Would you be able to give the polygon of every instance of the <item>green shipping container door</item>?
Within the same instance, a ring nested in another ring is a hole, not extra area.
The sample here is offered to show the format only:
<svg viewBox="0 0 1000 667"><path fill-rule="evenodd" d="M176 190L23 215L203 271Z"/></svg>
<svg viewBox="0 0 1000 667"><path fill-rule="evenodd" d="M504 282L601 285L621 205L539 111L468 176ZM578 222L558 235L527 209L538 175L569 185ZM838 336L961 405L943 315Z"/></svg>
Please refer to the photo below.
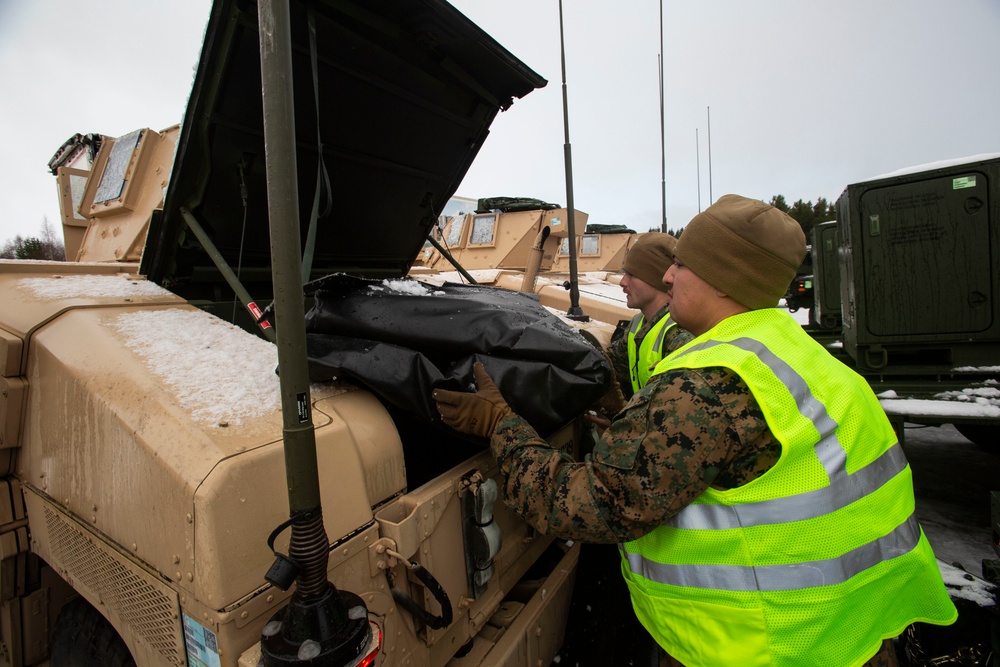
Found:
<svg viewBox="0 0 1000 667"><path fill-rule="evenodd" d="M958 365L1000 364L1000 286L997 259L1000 255L1000 156L989 159L949 165L850 185L837 202L838 221L843 257L839 268L848 275L841 288L845 348L864 368L881 368L900 364L937 366L945 369Z"/></svg>
<svg viewBox="0 0 1000 667"><path fill-rule="evenodd" d="M990 232L987 188L988 180L986 173L966 172L962 174L869 190L860 199L861 244L864 258L866 328L874 336L975 334L986 330L994 320L992 290L993 270L990 263Z"/></svg>

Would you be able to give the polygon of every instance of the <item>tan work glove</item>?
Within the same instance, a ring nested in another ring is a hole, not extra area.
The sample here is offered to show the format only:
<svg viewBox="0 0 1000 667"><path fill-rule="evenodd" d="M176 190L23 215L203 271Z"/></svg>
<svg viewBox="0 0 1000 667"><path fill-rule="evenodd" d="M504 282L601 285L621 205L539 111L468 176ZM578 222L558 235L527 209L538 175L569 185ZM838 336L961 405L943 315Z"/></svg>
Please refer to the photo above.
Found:
<svg viewBox="0 0 1000 667"><path fill-rule="evenodd" d="M617 380L612 379L612 384L608 391L596 402L591 407L582 417L586 421L595 424L602 431L610 426L612 418L623 409L626 403Z"/></svg>
<svg viewBox="0 0 1000 667"><path fill-rule="evenodd" d="M443 422L458 431L472 435L488 438L492 435L498 423L512 412L502 395L480 362L476 362L473 368L478 390L474 392L459 392L436 389L432 393L432 397L435 401Z"/></svg>
<svg viewBox="0 0 1000 667"><path fill-rule="evenodd" d="M613 417L617 414L625 407L626 403L618 381L612 377L611 388L591 407L601 416L608 419Z"/></svg>

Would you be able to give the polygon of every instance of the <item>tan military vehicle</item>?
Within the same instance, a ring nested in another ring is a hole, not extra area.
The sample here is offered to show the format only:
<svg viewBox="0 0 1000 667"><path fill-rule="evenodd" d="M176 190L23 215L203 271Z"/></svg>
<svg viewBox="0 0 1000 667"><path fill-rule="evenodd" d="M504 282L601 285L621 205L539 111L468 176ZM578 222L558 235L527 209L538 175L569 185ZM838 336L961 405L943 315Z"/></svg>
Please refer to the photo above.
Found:
<svg viewBox="0 0 1000 667"><path fill-rule="evenodd" d="M536 294L543 305L566 314L576 306L592 323L574 325L591 330L605 345L614 329L605 324L631 318L637 311L628 309L620 284L625 253L642 234L616 225L588 225L588 213L574 210L575 228L586 231L575 235L576 267L574 272L570 262L568 209L534 199L500 197L476 200L453 198L447 207L462 211L441 221L440 232L435 231L411 268L409 276L436 284L446 280L476 283ZM576 305L569 290L571 283L577 287Z"/></svg>
<svg viewBox="0 0 1000 667"><path fill-rule="evenodd" d="M504 208L450 216L441 232L440 248L427 246L414 265L440 269L450 264L452 258L468 270L491 268L524 270L533 259L533 250L541 249L537 271L569 273L569 248L568 209L556 205L520 198L493 198L479 201L484 206L498 205ZM627 251L640 235L616 226L594 225L595 230L587 231L588 213L575 210L575 228L585 232L575 234L578 271L585 273L605 272L610 273L620 272ZM538 238L544 227L550 228L546 238ZM601 228L615 227L609 231Z"/></svg>
<svg viewBox="0 0 1000 667"><path fill-rule="evenodd" d="M282 5L216 0L184 123L161 131L142 129L121 137L76 136L53 157L62 206L68 263L0 261L0 457L4 492L0 497L0 665L421 665L548 665L563 645L581 547L536 534L498 501L495 464L487 451L435 429L408 425L376 393L346 379L329 379L288 395L283 332L296 329L281 304L297 302L282 281L291 272L298 284L340 273L376 280L403 279L484 140L495 114L546 82L445 2L336 0ZM586 437L576 413L550 438L577 454ZM315 490L290 446L307 431L315 446ZM277 249L286 229L303 255L290 265ZM299 512L301 499L316 491L323 512ZM290 201L295 216L276 215Z"/></svg>

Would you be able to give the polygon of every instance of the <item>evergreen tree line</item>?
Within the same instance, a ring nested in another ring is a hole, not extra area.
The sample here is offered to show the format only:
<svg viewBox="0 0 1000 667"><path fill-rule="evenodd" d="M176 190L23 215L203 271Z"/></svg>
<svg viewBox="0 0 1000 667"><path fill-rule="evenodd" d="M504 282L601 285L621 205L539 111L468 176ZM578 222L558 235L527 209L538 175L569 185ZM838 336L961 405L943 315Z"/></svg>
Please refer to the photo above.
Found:
<svg viewBox="0 0 1000 667"><path fill-rule="evenodd" d="M39 260L50 260L65 261L65 250L63 242L56 234L52 224L44 216L41 231L39 236L24 237L17 235L6 241L0 249L0 259Z"/></svg>
<svg viewBox="0 0 1000 667"><path fill-rule="evenodd" d="M798 200L789 207L783 195L776 195L767 203L786 213L800 224L807 239L811 239L811 231L816 224L836 219L836 208L834 202L829 202L823 197L818 198L815 204L811 201Z"/></svg>

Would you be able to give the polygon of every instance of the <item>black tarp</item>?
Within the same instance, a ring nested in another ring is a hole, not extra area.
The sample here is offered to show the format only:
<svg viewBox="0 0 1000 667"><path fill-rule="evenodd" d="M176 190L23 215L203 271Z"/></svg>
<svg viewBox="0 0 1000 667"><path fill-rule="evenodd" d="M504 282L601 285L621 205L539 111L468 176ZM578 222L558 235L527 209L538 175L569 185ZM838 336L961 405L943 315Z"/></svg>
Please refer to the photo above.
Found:
<svg viewBox="0 0 1000 667"><path fill-rule="evenodd" d="M604 356L579 333L538 303L534 295L487 287L453 284L437 287L412 280L374 281L338 274L310 284L315 289L315 304L306 317L310 377L313 382L348 376L374 392L385 401L427 422L440 422L431 394L433 389L470 390L474 384L472 366L480 360L513 409L527 419L545 437L587 409L606 392L612 375Z"/></svg>

